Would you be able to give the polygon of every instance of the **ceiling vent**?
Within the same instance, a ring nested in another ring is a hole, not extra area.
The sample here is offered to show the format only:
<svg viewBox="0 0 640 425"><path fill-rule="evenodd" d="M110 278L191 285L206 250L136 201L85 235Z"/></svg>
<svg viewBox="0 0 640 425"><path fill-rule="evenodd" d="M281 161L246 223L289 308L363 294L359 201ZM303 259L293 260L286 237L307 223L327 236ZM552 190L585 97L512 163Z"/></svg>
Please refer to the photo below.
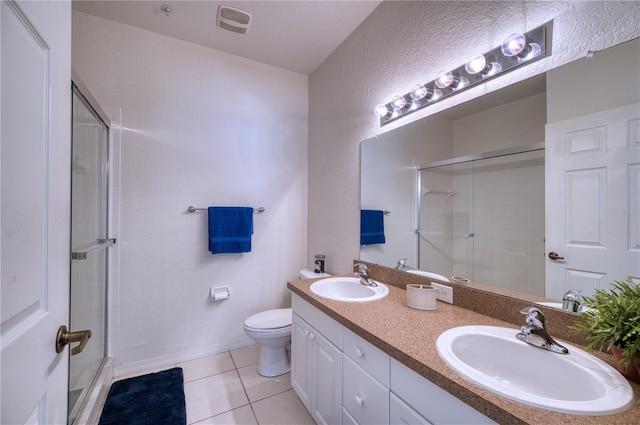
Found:
<svg viewBox="0 0 640 425"><path fill-rule="evenodd" d="M251 18L251 14L235 8L223 5L220 5L218 9L217 20L217 26L223 29L242 34L246 34L249 28Z"/></svg>

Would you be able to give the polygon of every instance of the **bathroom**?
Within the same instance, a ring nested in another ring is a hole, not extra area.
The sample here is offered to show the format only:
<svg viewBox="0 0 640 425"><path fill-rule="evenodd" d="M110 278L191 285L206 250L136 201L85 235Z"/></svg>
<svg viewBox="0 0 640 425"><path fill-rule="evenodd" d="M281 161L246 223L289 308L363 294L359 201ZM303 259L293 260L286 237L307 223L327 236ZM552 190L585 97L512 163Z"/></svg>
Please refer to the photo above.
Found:
<svg viewBox="0 0 640 425"><path fill-rule="evenodd" d="M463 5L444 2L383 2L319 67L308 74L278 68L76 11L72 21L72 66L114 123L118 159L112 171L119 175L118 196L111 205L118 221L114 251L120 263L111 272L108 351L121 374L250 345L241 325L249 315L266 309L290 305L286 281L296 279L300 268L311 268L315 253L325 254L328 273L350 273L353 259L359 258L359 142L433 113L427 108L381 130L371 107L414 85L415 81L449 66L456 66L471 52L490 48L501 35L532 28L554 19L554 51L550 58L466 92L434 108L443 108L585 56L586 50L599 50L640 36L637 3L581 2L478 2ZM265 212L254 217L253 252L239 256L213 256L206 250L206 222L203 213L187 213L187 206L232 205L265 206ZM207 299L210 287L229 284L231 294L228 301L213 304Z"/></svg>

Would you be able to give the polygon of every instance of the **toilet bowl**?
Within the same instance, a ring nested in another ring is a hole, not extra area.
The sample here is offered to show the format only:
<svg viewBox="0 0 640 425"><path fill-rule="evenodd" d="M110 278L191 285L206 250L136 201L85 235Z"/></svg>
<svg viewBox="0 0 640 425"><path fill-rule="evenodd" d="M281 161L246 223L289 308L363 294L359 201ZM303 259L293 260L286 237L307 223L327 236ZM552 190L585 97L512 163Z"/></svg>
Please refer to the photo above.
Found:
<svg viewBox="0 0 640 425"><path fill-rule="evenodd" d="M281 375L290 372L290 360L287 350L290 346L292 323L292 308L283 308L264 311L253 315L246 319L244 324L244 328L246 335L253 339L261 348L258 366L258 373L263 376L268 377L272 377ZM316 273L313 271L304 269L299 272L299 279L307 279L332 276L325 273Z"/></svg>
<svg viewBox="0 0 640 425"><path fill-rule="evenodd" d="M292 316L292 310L290 308L263 311L247 318L244 324L244 329L246 334L261 346L260 356L258 366L258 373L263 376L270 377L281 375L290 372L290 362L288 357L286 348L291 338Z"/></svg>

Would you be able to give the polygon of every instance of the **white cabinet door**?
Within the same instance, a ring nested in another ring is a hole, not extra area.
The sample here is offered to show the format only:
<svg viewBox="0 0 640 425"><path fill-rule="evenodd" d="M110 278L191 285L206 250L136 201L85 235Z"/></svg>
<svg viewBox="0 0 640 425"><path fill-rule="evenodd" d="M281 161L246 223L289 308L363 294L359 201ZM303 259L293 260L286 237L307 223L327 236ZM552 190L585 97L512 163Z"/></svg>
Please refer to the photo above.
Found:
<svg viewBox="0 0 640 425"><path fill-rule="evenodd" d="M311 372L311 352L309 335L312 329L309 325L296 314L293 314L292 324L291 377L291 384L298 396L309 411L311 411L311 400L309 392L310 388Z"/></svg>
<svg viewBox="0 0 640 425"><path fill-rule="evenodd" d="M315 332L309 335L314 342L313 351L312 380L313 385L312 396L312 415L317 424L341 424L342 414L342 352L319 333Z"/></svg>
<svg viewBox="0 0 640 425"><path fill-rule="evenodd" d="M71 2L61 1L25 2L1 1L0 5L1 73L1 146L1 212L0 217L1 239L1 329L0 346L1 394L0 423L5 424L42 423L51 424L66 424L67 418L68 349L56 354L56 334L61 325L69 325L68 305L69 301L71 110Z"/></svg>
<svg viewBox="0 0 640 425"><path fill-rule="evenodd" d="M431 425L431 423L429 422L403 401L392 392L390 394L390 418L389 423L395 425Z"/></svg>
<svg viewBox="0 0 640 425"><path fill-rule="evenodd" d="M640 104L634 104L546 125L546 158L546 210L553 213L547 214L546 227L546 298L560 299L568 289L579 289L589 296L596 288L606 288L614 280L623 280L628 276L640 279L640 214L637 209L640 204ZM552 259L552 252L558 254L562 259Z"/></svg>

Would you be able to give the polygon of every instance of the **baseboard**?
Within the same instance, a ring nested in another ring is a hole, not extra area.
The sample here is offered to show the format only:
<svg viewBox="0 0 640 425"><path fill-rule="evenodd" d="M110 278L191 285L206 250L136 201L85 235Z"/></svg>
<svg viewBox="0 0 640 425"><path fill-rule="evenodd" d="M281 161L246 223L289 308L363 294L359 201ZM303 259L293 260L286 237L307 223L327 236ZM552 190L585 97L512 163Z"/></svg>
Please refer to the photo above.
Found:
<svg viewBox="0 0 640 425"><path fill-rule="evenodd" d="M122 377L134 376L169 367L184 362L216 354L241 348L255 344L255 342L246 336L242 336L221 344L217 344L202 348L196 352L192 351L186 351L163 356L155 357L123 365L120 365L114 368L114 378L118 379Z"/></svg>

